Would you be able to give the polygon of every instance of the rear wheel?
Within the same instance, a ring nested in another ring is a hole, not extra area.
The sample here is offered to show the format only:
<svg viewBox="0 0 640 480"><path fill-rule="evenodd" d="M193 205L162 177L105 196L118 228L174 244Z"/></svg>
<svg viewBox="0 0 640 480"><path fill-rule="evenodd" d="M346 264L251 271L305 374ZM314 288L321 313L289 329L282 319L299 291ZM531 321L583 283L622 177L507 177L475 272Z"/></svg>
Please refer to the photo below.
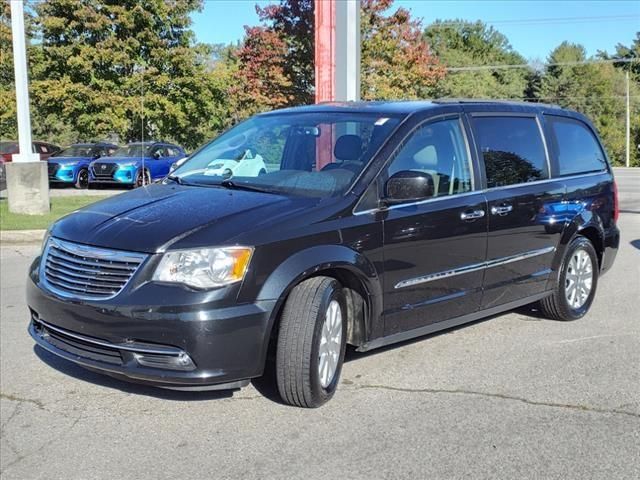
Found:
<svg viewBox="0 0 640 480"><path fill-rule="evenodd" d="M540 301L540 307L545 316L553 319L569 321L583 317L588 311L595 295L598 279L598 261L596 252L591 242L586 237L578 236L572 240L567 249L552 295Z"/></svg>
<svg viewBox="0 0 640 480"><path fill-rule="evenodd" d="M328 401L333 395L338 385L346 347L346 330L347 324L345 296L340 285L335 279L327 277L315 277L301 283L293 289L286 302L281 318L276 357L276 373L278 389L283 400L290 405L311 408L319 407Z"/></svg>
<svg viewBox="0 0 640 480"><path fill-rule="evenodd" d="M78 173L76 182L74 183L75 188L80 189L84 189L88 188L89 182L89 174L87 169L81 169Z"/></svg>

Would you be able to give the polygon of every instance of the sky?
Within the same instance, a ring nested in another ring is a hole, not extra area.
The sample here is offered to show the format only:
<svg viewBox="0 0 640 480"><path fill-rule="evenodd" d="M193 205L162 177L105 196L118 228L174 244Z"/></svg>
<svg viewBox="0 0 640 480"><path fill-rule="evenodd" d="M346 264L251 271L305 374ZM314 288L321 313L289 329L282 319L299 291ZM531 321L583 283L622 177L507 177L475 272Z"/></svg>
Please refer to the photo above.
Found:
<svg viewBox="0 0 640 480"><path fill-rule="evenodd" d="M517 0L486 1L396 0L395 5L407 8L426 25L437 19L483 20L506 35L515 50L530 60L545 60L550 52L564 40L582 44L586 49L589 56L596 54L599 49L613 52L616 44L630 45L640 27L640 0L615 0L595 1L573 0L547 1ZM198 41L206 43L232 43L243 39L245 25L253 26L259 23L254 6L276 2L260 0L205 0L203 11L193 15L193 27Z"/></svg>

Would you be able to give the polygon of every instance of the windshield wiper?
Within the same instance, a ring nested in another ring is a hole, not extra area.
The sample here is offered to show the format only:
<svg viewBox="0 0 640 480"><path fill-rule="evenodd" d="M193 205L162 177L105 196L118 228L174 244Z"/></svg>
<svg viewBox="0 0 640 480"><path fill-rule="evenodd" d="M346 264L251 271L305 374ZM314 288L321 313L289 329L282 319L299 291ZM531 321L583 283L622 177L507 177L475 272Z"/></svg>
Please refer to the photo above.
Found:
<svg viewBox="0 0 640 480"><path fill-rule="evenodd" d="M236 183L231 180L227 179L228 180L223 180L217 185L230 189L242 190L258 192L264 193L277 194L276 192L256 186L243 183Z"/></svg>
<svg viewBox="0 0 640 480"><path fill-rule="evenodd" d="M174 175L168 175L166 178L169 180L171 180L179 184L180 185L184 185L186 184L181 177Z"/></svg>

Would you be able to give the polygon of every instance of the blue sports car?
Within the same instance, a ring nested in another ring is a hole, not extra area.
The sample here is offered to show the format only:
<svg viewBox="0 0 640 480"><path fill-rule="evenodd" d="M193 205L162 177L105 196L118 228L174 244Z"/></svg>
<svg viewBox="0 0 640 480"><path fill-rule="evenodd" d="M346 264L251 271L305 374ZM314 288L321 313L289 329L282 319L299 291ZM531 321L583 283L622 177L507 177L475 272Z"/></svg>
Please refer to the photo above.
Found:
<svg viewBox="0 0 640 480"><path fill-rule="evenodd" d="M173 163L186 156L183 148L172 144L161 142L151 142L149 143L131 143L116 150L111 157L98 159L90 164L89 173L89 183L94 184L120 184L131 185L135 187L145 185L155 180L163 178L168 174Z"/></svg>
<svg viewBox="0 0 640 480"><path fill-rule="evenodd" d="M78 189L87 188L89 179L89 164L94 160L110 155L117 150L118 146L110 143L78 143L70 146L54 154L48 158L48 170L49 182L52 184L72 184Z"/></svg>

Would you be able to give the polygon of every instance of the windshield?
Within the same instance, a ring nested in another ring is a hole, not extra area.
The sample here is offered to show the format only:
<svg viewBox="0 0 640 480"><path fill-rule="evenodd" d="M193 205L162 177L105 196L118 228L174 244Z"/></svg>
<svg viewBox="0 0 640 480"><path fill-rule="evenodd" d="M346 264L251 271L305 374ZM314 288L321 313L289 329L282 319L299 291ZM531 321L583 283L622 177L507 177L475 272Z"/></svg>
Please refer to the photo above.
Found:
<svg viewBox="0 0 640 480"><path fill-rule="evenodd" d="M94 146L90 145L73 145L69 147L58 152L53 155L55 157L92 157L93 155Z"/></svg>
<svg viewBox="0 0 640 480"><path fill-rule="evenodd" d="M111 156L118 157L139 157L148 156L148 152L150 151L151 147L147 145L141 144L131 144L118 148Z"/></svg>
<svg viewBox="0 0 640 480"><path fill-rule="evenodd" d="M299 113L261 116L251 118L219 137L196 153L172 173L185 184L208 185L230 184L240 187L253 187L257 189L279 193L313 197L326 197L344 194L371 158L398 123L400 118L377 114L347 113Z"/></svg>

